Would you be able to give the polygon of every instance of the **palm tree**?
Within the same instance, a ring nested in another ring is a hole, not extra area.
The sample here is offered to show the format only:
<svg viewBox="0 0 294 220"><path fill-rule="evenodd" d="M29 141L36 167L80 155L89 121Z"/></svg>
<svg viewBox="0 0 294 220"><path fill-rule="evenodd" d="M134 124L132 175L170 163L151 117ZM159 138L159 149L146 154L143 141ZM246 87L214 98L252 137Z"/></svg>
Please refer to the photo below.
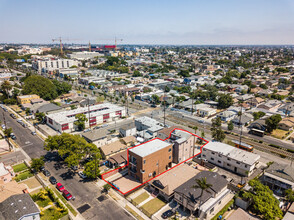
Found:
<svg viewBox="0 0 294 220"><path fill-rule="evenodd" d="M199 206L201 205L202 201L201 202L203 194L204 191L209 192L209 189L213 189L211 188L212 186L212 184L207 183L207 181L206 177L204 178L194 180L196 181L196 185L193 185L192 188L196 189L200 189L201 191L200 198L200 202Z"/></svg>

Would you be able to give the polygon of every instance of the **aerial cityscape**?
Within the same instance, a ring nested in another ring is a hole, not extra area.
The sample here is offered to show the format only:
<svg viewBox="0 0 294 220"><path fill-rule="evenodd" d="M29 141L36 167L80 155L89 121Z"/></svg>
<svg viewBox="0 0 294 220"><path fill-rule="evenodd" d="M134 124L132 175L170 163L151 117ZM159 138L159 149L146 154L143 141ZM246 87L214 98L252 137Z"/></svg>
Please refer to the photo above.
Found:
<svg viewBox="0 0 294 220"><path fill-rule="evenodd" d="M160 220L164 219L185 220L294 220L294 71L294 2L290 0L208 1L136 1L132 0L120 1L68 1L0 1L1 34L0 39L0 220L59 220Z"/></svg>

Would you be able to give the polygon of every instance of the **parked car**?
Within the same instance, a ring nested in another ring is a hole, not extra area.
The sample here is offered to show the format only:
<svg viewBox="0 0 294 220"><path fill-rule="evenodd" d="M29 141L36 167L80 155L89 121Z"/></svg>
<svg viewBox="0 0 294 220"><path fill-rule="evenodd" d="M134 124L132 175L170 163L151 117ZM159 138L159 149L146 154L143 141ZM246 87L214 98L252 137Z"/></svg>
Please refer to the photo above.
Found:
<svg viewBox="0 0 294 220"><path fill-rule="evenodd" d="M48 177L52 175L51 174L48 170L44 169L43 172L44 175Z"/></svg>
<svg viewBox="0 0 294 220"><path fill-rule="evenodd" d="M25 129L27 126L27 124L23 123L22 125Z"/></svg>
<svg viewBox="0 0 294 220"><path fill-rule="evenodd" d="M6 112L9 111L5 108L2 109Z"/></svg>
<svg viewBox="0 0 294 220"><path fill-rule="evenodd" d="M103 124L101 127L101 128L108 127L108 124Z"/></svg>
<svg viewBox="0 0 294 220"><path fill-rule="evenodd" d="M36 135L36 132L34 131L31 132L32 135Z"/></svg>
<svg viewBox="0 0 294 220"><path fill-rule="evenodd" d="M65 190L64 186L60 183L58 183L57 182L56 187L60 192L63 192Z"/></svg>
<svg viewBox="0 0 294 220"><path fill-rule="evenodd" d="M74 199L73 198L73 197L67 190L63 190L63 196L68 200Z"/></svg>
<svg viewBox="0 0 294 220"><path fill-rule="evenodd" d="M15 140L16 138L17 137L13 134L15 133L11 133L10 135L11 139Z"/></svg>
<svg viewBox="0 0 294 220"><path fill-rule="evenodd" d="M82 132L85 132L83 133L88 132L92 130L89 128L87 129L86 129Z"/></svg>
<svg viewBox="0 0 294 220"><path fill-rule="evenodd" d="M22 122L22 119L17 119L18 124L19 123Z"/></svg>
<svg viewBox="0 0 294 220"><path fill-rule="evenodd" d="M79 171L78 174L82 179L86 179L88 177L82 172L84 171Z"/></svg>
<svg viewBox="0 0 294 220"><path fill-rule="evenodd" d="M16 119L16 116L12 113L9 115L14 119Z"/></svg>
<svg viewBox="0 0 294 220"><path fill-rule="evenodd" d="M71 167L74 171L78 170L78 166L71 166Z"/></svg>
<svg viewBox="0 0 294 220"><path fill-rule="evenodd" d="M51 184L55 185L57 182L56 178L52 176L49 178L49 180L51 183Z"/></svg>
<svg viewBox="0 0 294 220"><path fill-rule="evenodd" d="M4 131L6 128L6 127L3 123L2 128Z"/></svg>
<svg viewBox="0 0 294 220"><path fill-rule="evenodd" d="M40 171L44 171L45 169L44 165L43 167L42 165L40 168Z"/></svg>
<svg viewBox="0 0 294 220"><path fill-rule="evenodd" d="M161 217L164 219L166 219L174 215L175 213L175 212L171 210L167 210L167 211L163 213Z"/></svg>

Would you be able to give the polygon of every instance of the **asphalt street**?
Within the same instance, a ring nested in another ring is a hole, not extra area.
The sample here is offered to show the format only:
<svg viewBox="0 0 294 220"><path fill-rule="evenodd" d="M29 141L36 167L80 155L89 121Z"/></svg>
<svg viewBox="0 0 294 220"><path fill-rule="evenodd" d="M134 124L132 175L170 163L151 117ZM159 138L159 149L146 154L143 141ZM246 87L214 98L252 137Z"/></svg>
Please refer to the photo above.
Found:
<svg viewBox="0 0 294 220"><path fill-rule="evenodd" d="M66 189L76 197L75 201L70 201L76 209L88 204L89 209L81 213L85 219L93 219L103 220L108 219L112 220L123 219L134 219L129 214L116 203L109 198L104 196L101 197L101 190L96 186L94 182L85 182L75 173L70 170L65 166L58 167L54 166L57 162L52 161L50 162L46 162L45 166L56 179L64 185ZM8 128L12 128L15 135L17 144L32 158L40 157L48 152L43 149L44 144L43 140L37 136L33 136L28 128L22 126L6 112L0 109L0 119L4 124L3 111L5 119ZM1 161L9 161L11 162L23 159L24 156L19 151L0 157Z"/></svg>

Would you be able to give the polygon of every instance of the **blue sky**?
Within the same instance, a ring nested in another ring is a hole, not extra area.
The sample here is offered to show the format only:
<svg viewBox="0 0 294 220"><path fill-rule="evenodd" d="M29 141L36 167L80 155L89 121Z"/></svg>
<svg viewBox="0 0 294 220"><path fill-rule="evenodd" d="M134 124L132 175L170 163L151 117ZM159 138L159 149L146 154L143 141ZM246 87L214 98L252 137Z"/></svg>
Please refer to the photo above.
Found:
<svg viewBox="0 0 294 220"><path fill-rule="evenodd" d="M35 0L0 0L0 42L31 43L52 43L51 39L60 36L71 40L67 42L80 43L85 43L89 41L93 43L113 43L114 37L123 38L123 44L247 44L294 44L294 0L135 0Z"/></svg>

